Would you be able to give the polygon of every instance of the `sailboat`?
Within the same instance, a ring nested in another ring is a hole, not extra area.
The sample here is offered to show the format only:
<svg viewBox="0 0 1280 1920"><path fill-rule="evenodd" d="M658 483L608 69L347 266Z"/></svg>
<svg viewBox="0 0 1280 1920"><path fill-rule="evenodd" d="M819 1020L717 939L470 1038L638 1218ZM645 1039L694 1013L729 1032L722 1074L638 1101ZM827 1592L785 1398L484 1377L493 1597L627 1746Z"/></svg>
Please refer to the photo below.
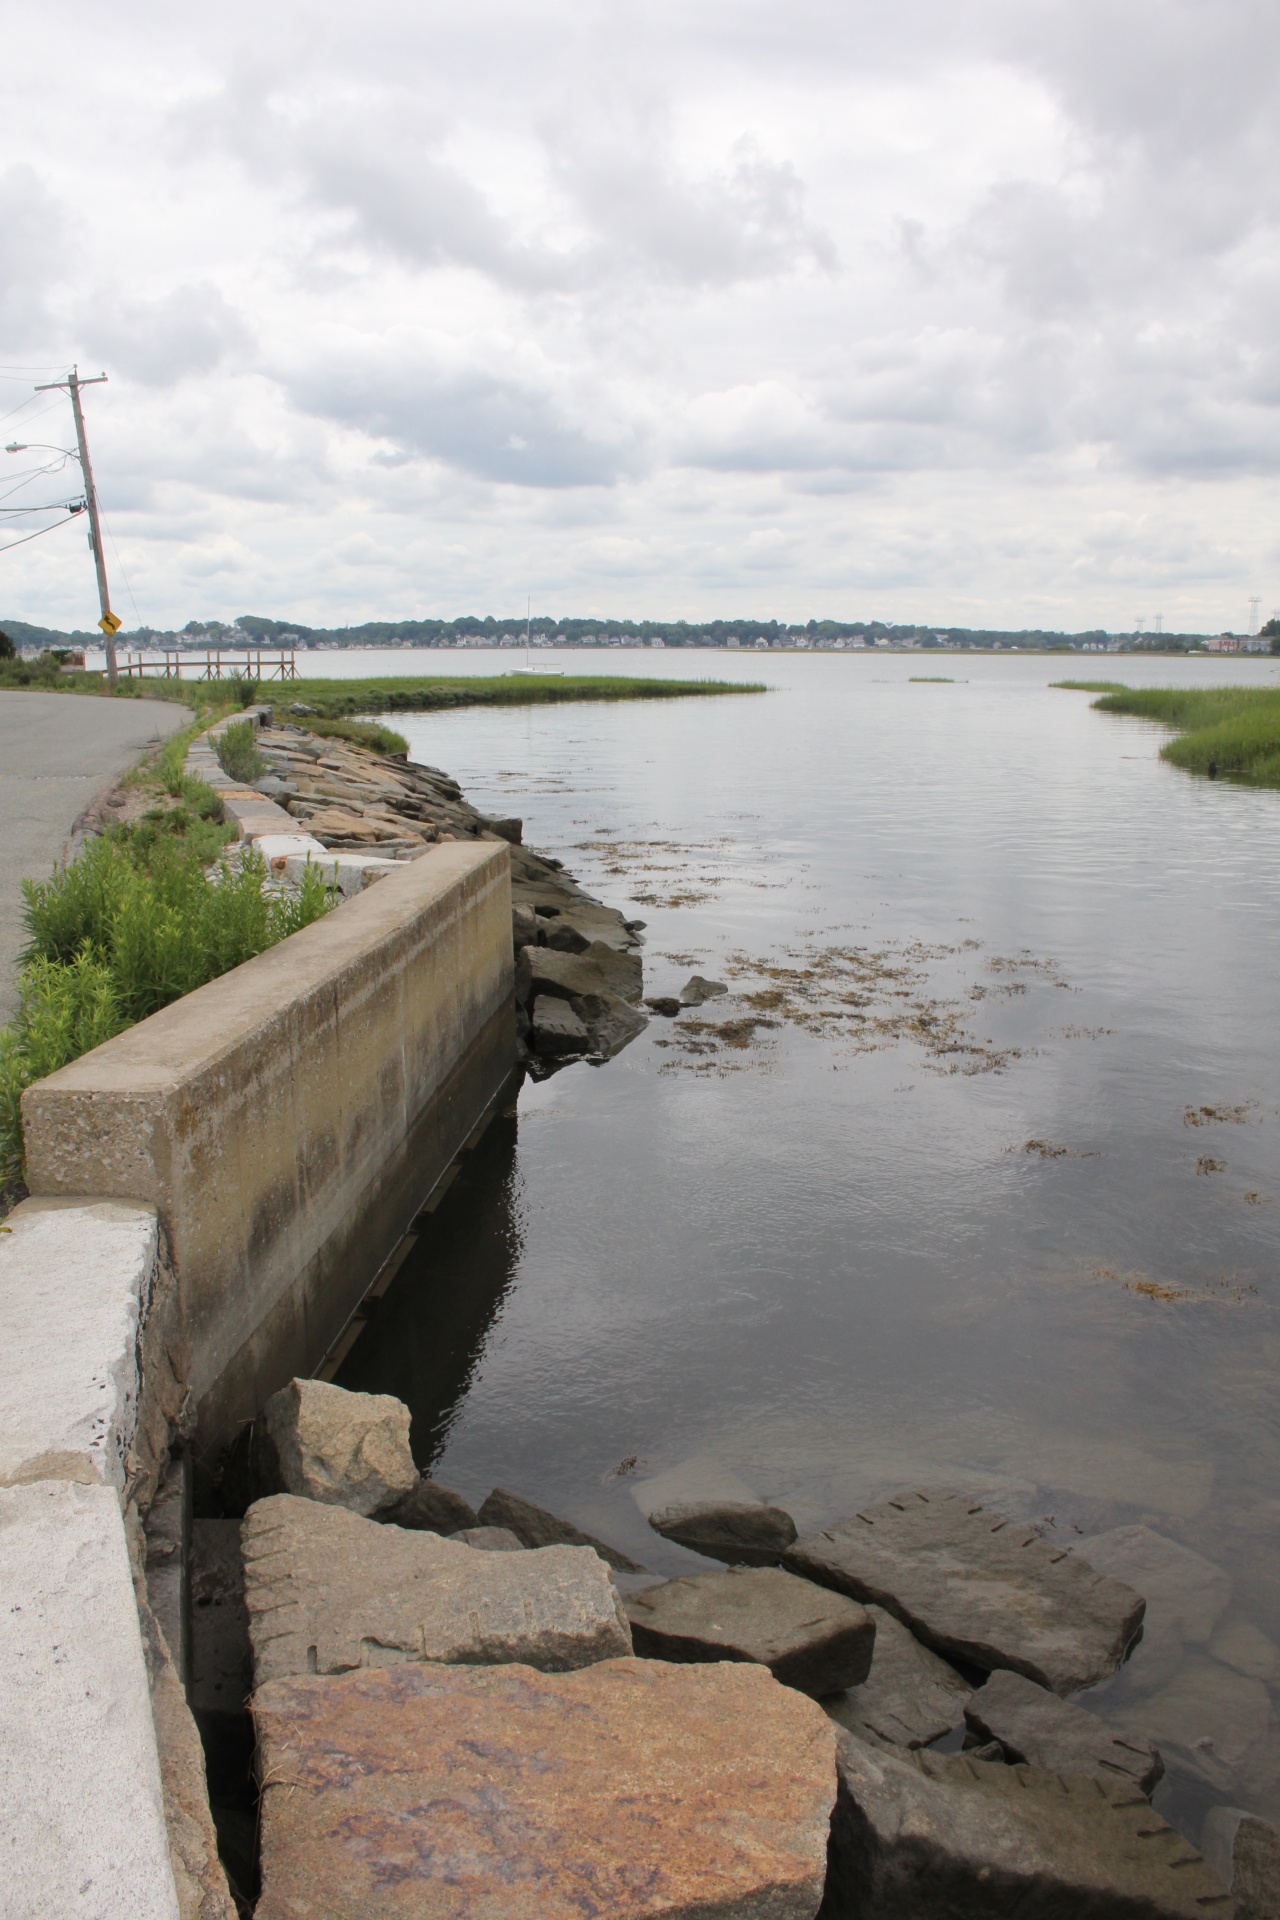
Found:
<svg viewBox="0 0 1280 1920"><path fill-rule="evenodd" d="M562 668L546 666L533 667L530 663L531 631L531 595L527 603L526 637L525 646L525 664L510 670L516 674L558 675L564 673Z"/></svg>

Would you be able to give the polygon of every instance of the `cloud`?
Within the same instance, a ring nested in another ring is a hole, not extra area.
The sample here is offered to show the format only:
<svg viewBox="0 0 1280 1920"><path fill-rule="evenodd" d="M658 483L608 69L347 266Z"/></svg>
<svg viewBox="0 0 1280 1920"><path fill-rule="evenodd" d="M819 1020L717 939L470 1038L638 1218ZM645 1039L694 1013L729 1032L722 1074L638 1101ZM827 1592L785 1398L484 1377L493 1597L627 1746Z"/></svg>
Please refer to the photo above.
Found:
<svg viewBox="0 0 1280 1920"><path fill-rule="evenodd" d="M154 299L97 298L81 317L81 327L91 357L111 362L122 374L144 385L165 387L187 377L209 373L230 355L247 356L254 345L247 325L214 285L208 282L175 286L170 292Z"/></svg>
<svg viewBox="0 0 1280 1920"><path fill-rule="evenodd" d="M71 267L71 223L66 209L31 166L17 162L0 170L0 346L7 352L42 344L50 326L49 297Z"/></svg>
<svg viewBox="0 0 1280 1920"><path fill-rule="evenodd" d="M18 19L0 86L0 319L13 361L74 349L124 375L94 405L95 448L155 592L179 598L215 554L254 603L395 612L428 581L445 606L526 578L593 604L616 577L643 583L646 608L692 611L761 578L806 614L890 589L1008 610L1059 598L1083 626L1108 622L1117 579L1178 579L1220 625L1222 580L1280 598L1271 490L1280 455L1280 17L1270 0L908 0L898 9L856 0L655 0L644 8L554 0L482 0L444 15L396 0L275 10L228 0L216 15L176 14L158 43L150 6L121 0L109 23L81 0L68 14ZM55 577L37 542L13 560L33 582ZM95 118L108 80L115 109L107 142Z"/></svg>
<svg viewBox="0 0 1280 1920"><path fill-rule="evenodd" d="M380 441L389 441L397 453L435 460L477 479L521 487L554 488L612 485L632 464L627 448L585 431L551 393L514 378L476 368L434 372L408 361L389 367L332 368L289 382L293 400L306 410Z"/></svg>

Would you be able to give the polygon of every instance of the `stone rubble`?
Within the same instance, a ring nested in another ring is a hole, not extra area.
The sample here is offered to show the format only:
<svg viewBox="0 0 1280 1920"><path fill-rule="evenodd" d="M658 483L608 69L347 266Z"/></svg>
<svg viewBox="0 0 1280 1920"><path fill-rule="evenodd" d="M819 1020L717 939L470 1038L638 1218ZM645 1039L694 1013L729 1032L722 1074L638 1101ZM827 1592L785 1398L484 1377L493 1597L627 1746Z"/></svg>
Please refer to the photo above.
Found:
<svg viewBox="0 0 1280 1920"><path fill-rule="evenodd" d="M793 1571L896 1614L920 1640L944 1656L984 1670L1007 1666L1064 1696L1097 1682L1121 1666L1142 1624L1144 1601L1132 1588L1096 1572L1079 1556L1048 1546L1026 1526L1008 1522L969 1497L952 1492L917 1490L888 1501L796 1542L783 1561Z"/></svg>
<svg viewBox="0 0 1280 1920"><path fill-rule="evenodd" d="M875 1626L864 1607L775 1567L740 1568L677 1579L629 1596L624 1604L638 1655L676 1662L741 1661L765 1665L780 1682L816 1698L842 1691L864 1680L871 1665Z"/></svg>
<svg viewBox="0 0 1280 1920"><path fill-rule="evenodd" d="M1134 1785L1105 1791L1096 1779L1063 1776L1031 1767L991 1765L966 1756L896 1752L846 1736L838 1760L840 1791L832 1825L831 1864L822 1920L1006 1920L1194 1920L1235 1914L1233 1899L1196 1849L1162 1819Z"/></svg>
<svg viewBox="0 0 1280 1920"><path fill-rule="evenodd" d="M694 1500L670 1504L648 1515L649 1525L662 1536L701 1554L730 1563L760 1566L776 1565L798 1536L792 1517L779 1507L743 1502Z"/></svg>
<svg viewBox="0 0 1280 1920"><path fill-rule="evenodd" d="M567 1675L544 1675L525 1667L400 1666L325 1679L305 1675L267 1683L255 1697L263 1791L262 1891L256 1920L300 1920L300 1916L378 1916L378 1920L740 1920L813 1920L822 1898L835 1787L834 1730L819 1708L754 1665L679 1667L622 1657Z"/></svg>
<svg viewBox="0 0 1280 1920"><path fill-rule="evenodd" d="M357 743L314 735L302 727L276 724L261 728L257 743L269 770L255 789L287 812L307 834L333 854L399 860L416 858L440 840L502 839L511 847L513 937L516 951L589 959L573 990L546 988L551 998L566 998L582 1032L564 1014L548 1015L540 1033L533 1017L535 1001L545 991L530 979L518 982L519 1036L527 1064L543 1073L578 1057L605 1058L627 1044L647 1023L634 1004L641 997L640 922L630 921L583 891L557 861L524 847L521 820L484 816L465 801L458 783L438 769L378 754Z"/></svg>
<svg viewBox="0 0 1280 1920"><path fill-rule="evenodd" d="M1138 1736L1114 1733L1098 1716L1062 1699L1011 1671L997 1671L971 1697L965 1708L965 1724L980 1741L997 1743L1003 1758L1012 1763L1024 1762L1057 1773L1097 1777L1106 1784L1129 1780L1149 1796L1165 1771L1158 1749Z"/></svg>
<svg viewBox="0 0 1280 1920"><path fill-rule="evenodd" d="M597 1555L581 1548L553 1547L534 1552L480 1553L456 1541L368 1521L346 1510L280 1494L253 1504L243 1527L245 1583L256 1684L295 1674L331 1675L360 1667L417 1661L490 1664L517 1662L548 1671L568 1670L631 1652L631 1635L606 1569Z"/></svg>
<svg viewBox="0 0 1280 1920"><path fill-rule="evenodd" d="M259 1474L264 1484L315 1501L346 1507L365 1516L392 1504L418 1489L419 1477L409 1446L410 1415L403 1403L389 1395L356 1394L316 1379L294 1379L267 1401L256 1424L259 1447Z"/></svg>
<svg viewBox="0 0 1280 1920"><path fill-rule="evenodd" d="M924 1646L891 1614L873 1605L866 1608L876 1627L871 1667L863 1683L824 1703L833 1720L863 1739L911 1749L925 1747L957 1727L972 1690L968 1682L947 1663Z"/></svg>
<svg viewBox="0 0 1280 1920"><path fill-rule="evenodd" d="M509 1529L525 1548L536 1548L559 1544L590 1547L615 1571L628 1574L642 1574L647 1570L622 1553L556 1516L506 1489L494 1488L481 1507L478 1515L481 1525Z"/></svg>

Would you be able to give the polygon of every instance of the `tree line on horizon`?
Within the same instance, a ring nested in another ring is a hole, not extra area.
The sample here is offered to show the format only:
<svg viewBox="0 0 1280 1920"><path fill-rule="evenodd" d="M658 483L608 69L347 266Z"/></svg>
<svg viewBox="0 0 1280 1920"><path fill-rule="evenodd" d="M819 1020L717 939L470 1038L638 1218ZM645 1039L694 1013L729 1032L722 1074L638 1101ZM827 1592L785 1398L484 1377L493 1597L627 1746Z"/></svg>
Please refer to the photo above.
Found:
<svg viewBox="0 0 1280 1920"><path fill-rule="evenodd" d="M922 645L1003 646L1080 648L1120 637L1129 650L1176 651L1202 644L1207 635L1193 633L1114 635L1105 630L986 629L872 621L811 620L799 625L737 617L703 622L537 617L527 623L532 638L577 646L594 639L646 642L659 639L668 647L726 646L733 639L748 647L761 637L771 644L803 636L811 640L913 640ZM180 631L143 626L117 635L117 645L142 647L154 644L187 647L242 644L371 646L401 643L440 647L466 639L523 638L526 619L468 615L449 620L434 618L368 622L344 627L314 627L302 622L245 614L231 622L190 620ZM6 617L2 627L16 647L100 646L98 631L65 632ZM1271 619L1261 632L1280 642L1280 620Z"/></svg>

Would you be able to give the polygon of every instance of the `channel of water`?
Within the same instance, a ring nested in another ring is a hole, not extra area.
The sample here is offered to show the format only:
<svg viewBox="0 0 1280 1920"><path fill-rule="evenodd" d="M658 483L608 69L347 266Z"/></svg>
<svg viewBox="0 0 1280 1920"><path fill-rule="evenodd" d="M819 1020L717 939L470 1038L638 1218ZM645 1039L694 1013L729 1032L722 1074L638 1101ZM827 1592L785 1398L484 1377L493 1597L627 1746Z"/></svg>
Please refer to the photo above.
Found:
<svg viewBox="0 0 1280 1920"><path fill-rule="evenodd" d="M971 1488L1066 1544L1137 1525L1190 1552L1129 1666L1091 1702L1114 1721L1147 1724L1173 1760L1156 1802L1188 1832L1218 1800L1280 1817L1280 1538L1276 1228L1280 1211L1280 795L1195 780L1159 763L1159 730L1091 712L1087 695L1050 690L1050 680L1088 670L1132 683L1277 681L1280 663L939 656L642 656L610 653L609 669L759 676L775 689L762 698L397 716L414 757L449 769L478 807L524 816L527 842L557 855L601 898L647 921L646 992L674 991L694 970L729 982L734 997L650 1029L618 1059L523 1085L515 1118L497 1121L460 1170L337 1376L343 1386L396 1393L412 1407L418 1462L474 1499L508 1484L671 1574L700 1563L649 1531L641 1508L661 1491L736 1492L781 1502L806 1528L911 1484ZM333 672L439 670L441 655L400 655L328 657ZM498 655L447 664L493 672Z"/></svg>

